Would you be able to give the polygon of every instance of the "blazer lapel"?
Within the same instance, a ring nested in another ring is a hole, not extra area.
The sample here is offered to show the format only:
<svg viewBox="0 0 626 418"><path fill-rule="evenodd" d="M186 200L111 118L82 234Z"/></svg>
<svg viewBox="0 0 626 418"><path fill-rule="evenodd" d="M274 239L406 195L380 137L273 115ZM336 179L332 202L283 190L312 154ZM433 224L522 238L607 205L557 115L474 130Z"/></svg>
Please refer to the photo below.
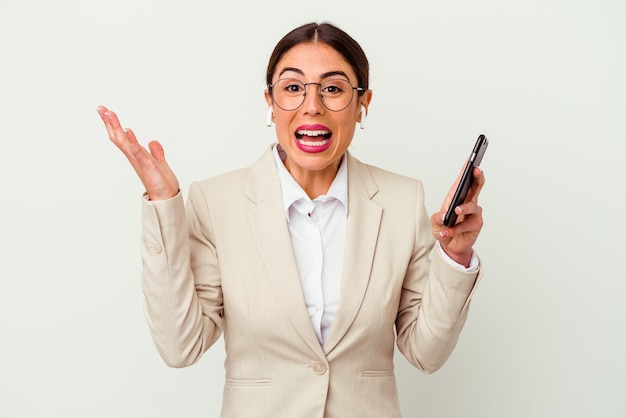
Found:
<svg viewBox="0 0 626 418"><path fill-rule="evenodd" d="M367 167L347 153L348 171L348 213L344 261L339 303L337 315L323 346L324 352L328 355L345 335L355 318L359 310L367 288L382 215L382 207L372 200L378 189Z"/></svg>
<svg viewBox="0 0 626 418"><path fill-rule="evenodd" d="M266 267L267 276L288 318L307 345L319 356L323 356L322 349L316 336L306 309L292 247L283 204L282 194L271 149L256 164L251 167L246 187L246 196L257 205L248 212L248 219L260 253Z"/></svg>

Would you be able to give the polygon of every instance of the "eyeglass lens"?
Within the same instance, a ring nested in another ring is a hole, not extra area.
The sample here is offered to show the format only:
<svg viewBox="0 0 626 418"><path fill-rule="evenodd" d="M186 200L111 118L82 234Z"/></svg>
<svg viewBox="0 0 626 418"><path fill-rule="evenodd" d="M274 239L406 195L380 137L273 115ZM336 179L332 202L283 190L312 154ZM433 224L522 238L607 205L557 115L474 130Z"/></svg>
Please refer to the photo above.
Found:
<svg viewBox="0 0 626 418"><path fill-rule="evenodd" d="M322 103L326 108L332 111L340 111L346 108L350 103L352 99L354 88L347 80L339 79L327 80L320 84L316 83L309 83L305 84L298 80L294 79L281 79L272 85L272 95L276 104L282 109L287 111L294 110L301 106L304 101L307 90L318 88Z"/></svg>

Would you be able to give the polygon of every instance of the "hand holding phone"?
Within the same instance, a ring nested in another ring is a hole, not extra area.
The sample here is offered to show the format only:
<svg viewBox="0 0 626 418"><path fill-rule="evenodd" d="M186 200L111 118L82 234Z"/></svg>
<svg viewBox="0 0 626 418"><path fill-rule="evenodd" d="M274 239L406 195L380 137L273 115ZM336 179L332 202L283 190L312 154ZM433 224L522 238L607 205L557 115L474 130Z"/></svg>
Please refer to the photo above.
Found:
<svg viewBox="0 0 626 418"><path fill-rule="evenodd" d="M456 190L453 198L448 208L443 222L445 226L449 227L454 225L457 220L457 215L454 210L458 206L464 203L473 181L473 168L479 166L481 162L488 145L488 140L482 133L478 138L473 149Z"/></svg>

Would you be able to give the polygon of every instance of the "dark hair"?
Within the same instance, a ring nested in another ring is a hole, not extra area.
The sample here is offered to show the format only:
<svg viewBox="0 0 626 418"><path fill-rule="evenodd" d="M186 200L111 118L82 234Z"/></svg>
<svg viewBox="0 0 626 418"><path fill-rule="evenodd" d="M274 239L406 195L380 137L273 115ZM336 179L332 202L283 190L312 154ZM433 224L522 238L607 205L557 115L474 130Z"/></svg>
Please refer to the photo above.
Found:
<svg viewBox="0 0 626 418"><path fill-rule="evenodd" d="M292 48L300 44L310 42L317 42L326 44L334 49L342 55L350 65L357 77L358 86L366 90L369 88L369 64L366 56L360 45L349 35L345 32L329 23L309 23L292 30L283 37L276 45L268 63L266 78L267 85L270 85L277 65L281 58ZM363 95L363 90L358 93Z"/></svg>

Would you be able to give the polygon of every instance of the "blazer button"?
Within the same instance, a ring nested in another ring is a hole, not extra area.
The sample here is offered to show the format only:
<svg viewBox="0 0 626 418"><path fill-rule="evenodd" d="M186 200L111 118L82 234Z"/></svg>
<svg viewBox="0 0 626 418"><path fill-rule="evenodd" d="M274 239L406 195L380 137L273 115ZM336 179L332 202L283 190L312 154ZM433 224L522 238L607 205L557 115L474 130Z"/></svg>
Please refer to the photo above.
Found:
<svg viewBox="0 0 626 418"><path fill-rule="evenodd" d="M160 253L162 250L162 246L157 243L152 243L149 245L156 253Z"/></svg>
<svg viewBox="0 0 626 418"><path fill-rule="evenodd" d="M321 375L325 374L327 370L327 368L325 364L321 362L317 362L313 364L313 370L316 374Z"/></svg>

